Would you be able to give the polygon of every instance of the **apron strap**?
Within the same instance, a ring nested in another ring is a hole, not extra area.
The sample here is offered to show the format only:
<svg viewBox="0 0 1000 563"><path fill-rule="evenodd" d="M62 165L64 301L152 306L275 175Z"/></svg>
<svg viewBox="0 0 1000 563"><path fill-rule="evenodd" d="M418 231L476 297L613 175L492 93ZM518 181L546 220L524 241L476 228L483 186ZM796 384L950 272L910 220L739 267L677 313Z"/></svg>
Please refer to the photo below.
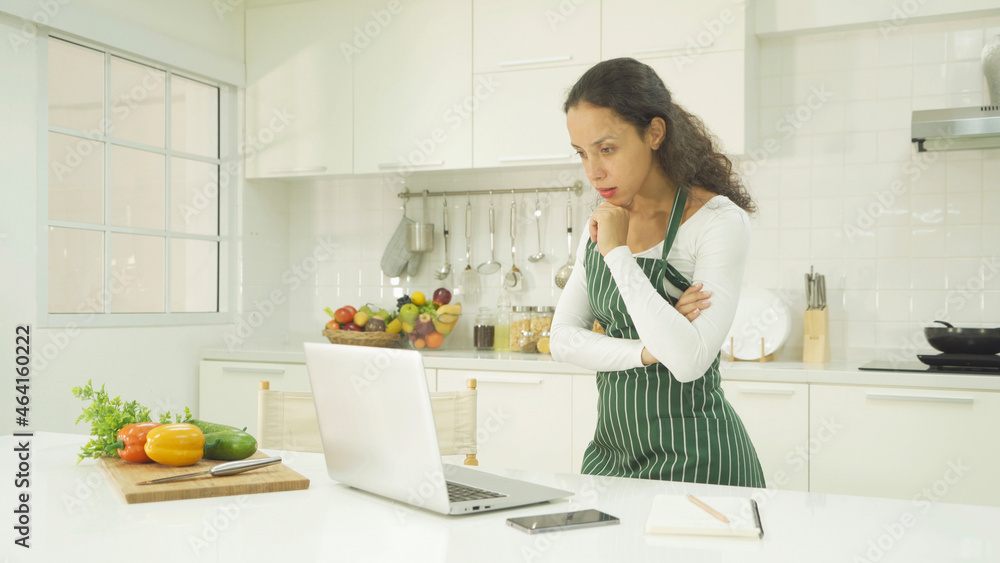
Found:
<svg viewBox="0 0 1000 563"><path fill-rule="evenodd" d="M668 226L664 242L660 267L660 279L666 278L670 283L684 292L691 284L674 268L667 263L667 256L675 239L678 229L679 229L687 198L687 191L679 186L676 191L672 209L668 222ZM675 300L670 299L671 303Z"/></svg>

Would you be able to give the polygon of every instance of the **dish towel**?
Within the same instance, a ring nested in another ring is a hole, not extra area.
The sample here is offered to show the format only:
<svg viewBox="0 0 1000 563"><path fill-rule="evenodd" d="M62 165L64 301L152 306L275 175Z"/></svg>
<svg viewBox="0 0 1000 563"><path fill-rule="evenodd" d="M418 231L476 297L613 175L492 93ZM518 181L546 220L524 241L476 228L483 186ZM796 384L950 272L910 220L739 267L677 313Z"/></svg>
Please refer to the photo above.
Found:
<svg viewBox="0 0 1000 563"><path fill-rule="evenodd" d="M386 247L381 262L381 269L386 276L391 278L400 277L405 270L408 276L416 276L422 256L418 253L412 253L407 250L406 235L408 225L414 222L410 219L404 216Z"/></svg>

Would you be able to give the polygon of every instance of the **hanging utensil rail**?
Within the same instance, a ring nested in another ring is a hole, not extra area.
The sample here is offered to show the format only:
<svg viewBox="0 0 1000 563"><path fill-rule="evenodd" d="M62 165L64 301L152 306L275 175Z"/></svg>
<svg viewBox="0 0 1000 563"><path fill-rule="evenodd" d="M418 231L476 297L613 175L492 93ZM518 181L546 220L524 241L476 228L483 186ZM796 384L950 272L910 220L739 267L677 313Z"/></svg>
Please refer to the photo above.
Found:
<svg viewBox="0 0 1000 563"><path fill-rule="evenodd" d="M577 181L572 186L510 189L476 190L462 190L431 192L425 190L412 192L407 188L396 195L400 198L407 199L414 197L439 197L451 195L489 195L494 193L499 194L510 192L516 192L530 193L539 192L565 192L569 190L573 191L575 195L579 197L583 189L583 185L582 181Z"/></svg>

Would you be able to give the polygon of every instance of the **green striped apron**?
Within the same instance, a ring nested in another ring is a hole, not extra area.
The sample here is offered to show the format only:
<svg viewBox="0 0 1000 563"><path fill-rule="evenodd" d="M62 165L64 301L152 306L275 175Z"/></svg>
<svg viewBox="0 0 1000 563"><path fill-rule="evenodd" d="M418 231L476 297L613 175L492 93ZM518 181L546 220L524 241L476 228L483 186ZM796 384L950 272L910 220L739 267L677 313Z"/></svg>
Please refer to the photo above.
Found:
<svg viewBox="0 0 1000 563"><path fill-rule="evenodd" d="M582 473L590 474L752 487L765 487L763 473L755 449L739 417L725 397L720 385L719 355L703 376L689 383L680 383L663 364L610 372L598 372L596 377L599 394L598 419L594 437L585 451ZM589 242L586 249L585 268L591 309L609 337L639 339L638 334L622 300L612 275L594 242ZM679 227L686 200L686 189L677 189L660 260L640 257L635 260L658 292L672 304L677 302L665 289L666 282L683 291L691 285L666 259Z"/></svg>

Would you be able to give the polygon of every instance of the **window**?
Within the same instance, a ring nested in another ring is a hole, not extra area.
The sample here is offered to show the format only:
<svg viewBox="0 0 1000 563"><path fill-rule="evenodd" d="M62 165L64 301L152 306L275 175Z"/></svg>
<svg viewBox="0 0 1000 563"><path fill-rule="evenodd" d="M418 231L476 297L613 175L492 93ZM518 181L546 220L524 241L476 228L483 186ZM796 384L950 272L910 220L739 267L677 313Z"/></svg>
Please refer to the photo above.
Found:
<svg viewBox="0 0 1000 563"><path fill-rule="evenodd" d="M225 181L220 182L221 148L228 142L228 134L223 134L222 100L229 94L224 86L210 84L161 67L51 36L47 39L48 85L47 168L42 185L45 230L41 237L47 250L47 267L42 277L48 286L39 298L49 319L103 318L98 324L184 323L201 319L218 320L225 303L226 226Z"/></svg>

